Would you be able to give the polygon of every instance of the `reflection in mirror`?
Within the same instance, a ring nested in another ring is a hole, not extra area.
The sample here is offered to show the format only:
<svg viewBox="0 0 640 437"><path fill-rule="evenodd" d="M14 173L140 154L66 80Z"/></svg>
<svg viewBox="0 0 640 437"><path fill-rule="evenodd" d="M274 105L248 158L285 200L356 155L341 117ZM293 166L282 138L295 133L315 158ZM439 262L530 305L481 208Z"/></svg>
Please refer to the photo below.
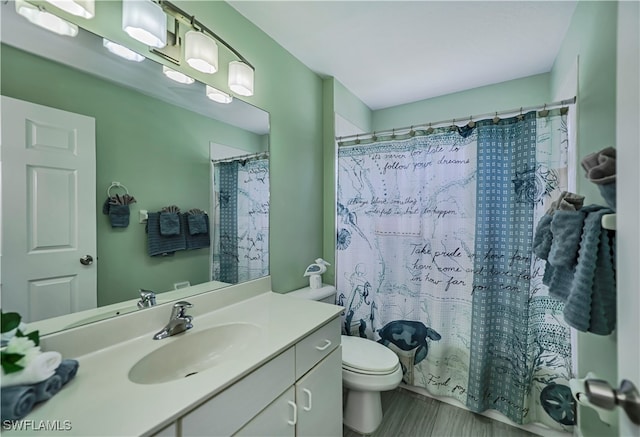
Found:
<svg viewBox="0 0 640 437"><path fill-rule="evenodd" d="M212 279L233 284L259 278L268 275L269 263L268 241L269 229L269 176L268 153L259 153L255 154L219 159L212 159L212 165L214 184L214 204L215 208ZM212 146L212 157L214 151Z"/></svg>
<svg viewBox="0 0 640 437"><path fill-rule="evenodd" d="M212 159L231 159L231 155L217 156L209 151L210 142L241 155L263 156L268 150L269 114L236 98L229 104L216 103L206 97L204 84L197 82L189 85L173 82L163 75L161 66L153 61L130 62L110 54L102 45L102 39L81 29L76 38L58 36L31 24L15 13L13 2L1 4L2 34L2 96L84 116L94 123L95 158L90 200L83 200L69 216L81 222L84 213L89 211L98 251L82 253L93 257L93 264L82 266L97 277L95 287L78 286L72 273L50 273L47 280L31 276L27 263L20 268L27 276L23 283L11 282L17 250L25 250L26 236L17 247L6 246L16 210L28 211L27 194L15 192L15 181L6 177L12 164L5 139L6 107L2 107L2 311L19 311L27 322L42 319L38 324L42 334L137 310L139 289L154 290L159 304L184 297L186 293L204 292L233 283L213 274L220 274L220 259L213 263L211 247L178 251L172 256L150 256L142 211L159 212L166 206L177 205L183 213L195 208L208 212L211 242L222 238L217 217L218 207L211 201L216 188L211 185ZM237 223L251 222L264 232L247 237L247 242L262 244L260 269L251 265L247 274L239 264L236 282L268 273L268 196L263 209L250 205L237 209ZM108 188L115 181L120 182L137 201L130 205L129 226L121 228L112 227L108 216L101 212ZM19 295L28 306L11 308L12 297ZM51 246L46 251L59 255L65 252L65 248ZM264 188L268 194L268 167L265 160ZM89 305L79 297L92 294ZM59 203L57 194L48 199L53 204ZM81 267L78 256L73 264ZM245 229L239 228L237 233L244 235ZM257 258L253 251L246 256Z"/></svg>

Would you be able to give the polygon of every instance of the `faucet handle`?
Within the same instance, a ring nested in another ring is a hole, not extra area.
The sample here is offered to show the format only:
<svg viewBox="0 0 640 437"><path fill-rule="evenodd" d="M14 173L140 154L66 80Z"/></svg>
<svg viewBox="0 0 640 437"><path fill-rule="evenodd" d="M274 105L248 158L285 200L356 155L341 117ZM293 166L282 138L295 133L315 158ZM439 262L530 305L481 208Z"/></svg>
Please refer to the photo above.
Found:
<svg viewBox="0 0 640 437"><path fill-rule="evenodd" d="M143 289L139 289L140 299L137 304L138 308L145 308L150 307L156 305L156 296L154 292L150 290Z"/></svg>
<svg viewBox="0 0 640 437"><path fill-rule="evenodd" d="M190 302L184 301L179 301L179 302L174 303L171 315L171 319L190 317L185 314L187 308L192 308L193 306Z"/></svg>

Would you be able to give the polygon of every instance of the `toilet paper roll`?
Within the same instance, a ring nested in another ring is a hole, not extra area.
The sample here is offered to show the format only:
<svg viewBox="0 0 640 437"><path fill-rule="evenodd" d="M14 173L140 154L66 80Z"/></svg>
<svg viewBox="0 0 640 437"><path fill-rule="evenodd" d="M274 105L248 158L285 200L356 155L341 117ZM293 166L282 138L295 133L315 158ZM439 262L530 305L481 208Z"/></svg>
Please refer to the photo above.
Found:
<svg viewBox="0 0 640 437"><path fill-rule="evenodd" d="M606 410L592 404L588 399L586 394L585 381L589 379L602 379L592 372L588 372L584 379L570 379L569 384L572 394L577 403L584 406L592 409L596 411L601 421L611 426L618 422L617 409L611 410Z"/></svg>

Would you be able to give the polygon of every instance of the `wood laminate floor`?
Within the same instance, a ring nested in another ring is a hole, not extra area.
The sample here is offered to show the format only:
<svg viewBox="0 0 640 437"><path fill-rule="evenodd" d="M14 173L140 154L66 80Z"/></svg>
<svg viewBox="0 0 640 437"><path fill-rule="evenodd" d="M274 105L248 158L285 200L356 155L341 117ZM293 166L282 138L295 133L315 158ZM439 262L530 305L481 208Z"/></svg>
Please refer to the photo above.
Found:
<svg viewBox="0 0 640 437"><path fill-rule="evenodd" d="M383 422L371 437L531 437L536 435L526 431L466 410L399 388L398 389L382 393ZM344 426L343 437L361 437L357 433Z"/></svg>

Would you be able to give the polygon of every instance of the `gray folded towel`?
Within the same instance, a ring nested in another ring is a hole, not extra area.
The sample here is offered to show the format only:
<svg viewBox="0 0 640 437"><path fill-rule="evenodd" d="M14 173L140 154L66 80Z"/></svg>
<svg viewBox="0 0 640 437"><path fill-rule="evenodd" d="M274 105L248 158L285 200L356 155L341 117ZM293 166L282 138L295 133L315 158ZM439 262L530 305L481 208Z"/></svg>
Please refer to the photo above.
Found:
<svg viewBox="0 0 640 437"><path fill-rule="evenodd" d="M209 232L208 227L208 215L203 213L198 214L188 213L187 215L186 213L189 232L190 235L203 234Z"/></svg>
<svg viewBox="0 0 640 437"><path fill-rule="evenodd" d="M169 236L163 236L160 232L160 213L156 212L149 212L146 229L147 233L147 247L149 256L164 256L173 255L174 252L186 249L185 233Z"/></svg>
<svg viewBox="0 0 640 437"><path fill-rule="evenodd" d="M609 207L615 211L616 207L616 149L612 147L608 147L600 151L588 155L582 160L581 164L586 172L585 176L592 182L596 184L602 196Z"/></svg>
<svg viewBox="0 0 640 437"><path fill-rule="evenodd" d="M208 228L208 216L205 214L203 214L205 222L206 232L204 232L193 234L189 232L185 232L185 239L186 247L188 250L204 248L210 248L210 238ZM191 214L181 214L182 227L188 227L188 217Z"/></svg>
<svg viewBox="0 0 640 437"><path fill-rule="evenodd" d="M159 220L160 232L161 236L169 236L178 235L181 233L180 220L179 213L167 212L160 212Z"/></svg>
<svg viewBox="0 0 640 437"><path fill-rule="evenodd" d="M109 210L108 214L109 218L112 228L124 228L128 227L130 218L130 210L129 205L114 205L109 205Z"/></svg>
<svg viewBox="0 0 640 437"><path fill-rule="evenodd" d="M22 386L3 387L0 392L1 404L1 420L18 420L23 418L30 413L36 402L36 398L35 389L31 386Z"/></svg>
<svg viewBox="0 0 640 437"><path fill-rule="evenodd" d="M608 147L597 152L587 155L581 162L582 167L586 172L586 177L592 182L598 184L608 184L616 181L616 149L612 147Z"/></svg>
<svg viewBox="0 0 640 437"><path fill-rule="evenodd" d="M79 366L79 361L70 359L64 359L60 364L54 373L61 378L63 385L67 383L75 377L77 373Z"/></svg>
<svg viewBox="0 0 640 437"><path fill-rule="evenodd" d="M36 398L36 403L45 401L49 399L59 392L63 384L62 379L57 373L47 379L39 383L33 385L35 390Z"/></svg>

